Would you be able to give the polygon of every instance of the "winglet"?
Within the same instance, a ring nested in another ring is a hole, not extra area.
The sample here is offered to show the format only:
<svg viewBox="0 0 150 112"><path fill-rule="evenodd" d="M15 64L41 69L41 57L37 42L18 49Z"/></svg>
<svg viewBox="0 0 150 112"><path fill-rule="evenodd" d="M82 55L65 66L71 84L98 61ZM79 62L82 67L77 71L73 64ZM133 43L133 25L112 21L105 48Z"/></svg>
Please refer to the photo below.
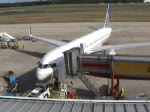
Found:
<svg viewBox="0 0 150 112"><path fill-rule="evenodd" d="M104 27L105 28L109 27L110 18L111 14L111 9L112 11L111 7L111 3L109 3L108 6L106 16Z"/></svg>
<svg viewBox="0 0 150 112"><path fill-rule="evenodd" d="M31 25L29 31L29 36L32 36L32 30Z"/></svg>

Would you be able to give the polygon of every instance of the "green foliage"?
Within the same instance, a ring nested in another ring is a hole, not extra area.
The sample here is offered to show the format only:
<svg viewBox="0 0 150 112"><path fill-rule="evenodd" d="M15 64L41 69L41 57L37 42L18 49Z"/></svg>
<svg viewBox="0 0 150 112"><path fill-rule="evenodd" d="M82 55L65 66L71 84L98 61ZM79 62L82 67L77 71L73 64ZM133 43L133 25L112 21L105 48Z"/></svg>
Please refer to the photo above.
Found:
<svg viewBox="0 0 150 112"><path fill-rule="evenodd" d="M101 22L99 21L104 22L105 18L106 8L107 8L107 4L59 4L55 5L41 5L21 7L1 8L0 13L0 24L6 24L33 23L51 23L56 22L54 23L61 22ZM112 9L111 22L150 22L150 8L148 4L131 4L127 3L129 4L120 4L122 5L116 4L112 4Z"/></svg>
<svg viewBox="0 0 150 112"><path fill-rule="evenodd" d="M144 1L142 0L48 0L46 1L40 0L37 2L26 2L16 3L12 3L0 4L1 9L3 7L11 7L24 6L28 6L39 5L54 4L79 4L83 3L81 4L86 3L140 3Z"/></svg>

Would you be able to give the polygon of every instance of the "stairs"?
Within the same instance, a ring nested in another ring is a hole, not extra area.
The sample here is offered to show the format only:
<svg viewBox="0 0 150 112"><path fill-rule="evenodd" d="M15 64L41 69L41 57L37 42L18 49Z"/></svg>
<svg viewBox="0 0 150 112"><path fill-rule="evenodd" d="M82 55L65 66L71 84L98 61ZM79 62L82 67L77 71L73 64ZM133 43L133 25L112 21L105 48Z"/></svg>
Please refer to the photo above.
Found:
<svg viewBox="0 0 150 112"><path fill-rule="evenodd" d="M96 88L90 81L86 76L79 74L78 76L81 81L85 84L87 88L91 91L97 96L101 96L101 95Z"/></svg>
<svg viewBox="0 0 150 112"><path fill-rule="evenodd" d="M91 91L97 96L108 96L108 88L109 90L108 86L104 85L103 84L100 88L96 89L96 88L86 76L81 73L84 73L85 71L82 70L82 66L80 69L80 73L78 73L78 76L82 82L86 85L87 88ZM111 74L112 70L112 56L108 56L106 57L98 57L98 62L94 62L96 61L94 59L93 61L91 57L89 60L93 63L98 65L96 67L94 66L97 70L97 71L101 72L98 74L102 73L107 75L110 74ZM90 66L89 64L88 68L87 66L88 65L84 66L84 70L86 69L89 73L91 71L88 71L90 67L91 67L92 70L91 64ZM86 59L82 62L86 62L85 63L87 62L85 61L89 59L83 58Z"/></svg>

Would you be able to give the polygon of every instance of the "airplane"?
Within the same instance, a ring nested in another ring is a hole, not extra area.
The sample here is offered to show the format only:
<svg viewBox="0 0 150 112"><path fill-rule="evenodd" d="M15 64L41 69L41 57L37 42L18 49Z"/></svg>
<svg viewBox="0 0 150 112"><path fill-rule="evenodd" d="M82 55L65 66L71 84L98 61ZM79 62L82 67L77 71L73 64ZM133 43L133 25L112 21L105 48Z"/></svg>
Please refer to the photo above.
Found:
<svg viewBox="0 0 150 112"><path fill-rule="evenodd" d="M104 27L84 36L80 37L80 38L70 42L64 42L51 39L47 39L45 38L39 37L32 35L32 30L30 26L29 34L31 38L37 39L48 43L51 44L59 46L55 49L48 52L41 60L37 68L36 75L37 79L40 81L45 81L50 79L57 73L58 82L62 83L65 81L66 75L65 62L63 52L64 52L72 48L75 48L80 47L80 44L84 43L85 47L84 48L84 53L93 53L101 51L110 51L110 55L115 55L116 53L115 49L121 49L135 47L146 46L150 45L150 42L144 43L138 43L126 44L118 45L106 46L102 46L104 42L108 41L107 40L110 36L112 32L114 32L123 30L125 29L114 30L113 31L109 25L111 12L111 5L109 2L108 6L105 20ZM99 45L98 49L97 47L96 49L96 45Z"/></svg>

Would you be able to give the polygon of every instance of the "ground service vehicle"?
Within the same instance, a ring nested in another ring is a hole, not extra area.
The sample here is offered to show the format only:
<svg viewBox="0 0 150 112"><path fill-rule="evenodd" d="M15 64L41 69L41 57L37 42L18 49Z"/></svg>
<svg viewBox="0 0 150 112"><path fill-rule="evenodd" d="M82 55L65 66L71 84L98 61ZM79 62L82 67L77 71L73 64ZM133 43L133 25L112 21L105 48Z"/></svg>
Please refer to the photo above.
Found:
<svg viewBox="0 0 150 112"><path fill-rule="evenodd" d="M3 48L7 48L8 47L7 43L4 39L0 39L0 47Z"/></svg>
<svg viewBox="0 0 150 112"><path fill-rule="evenodd" d="M10 39L10 41L8 43L8 47L13 49L17 49L19 46L18 41L17 43L17 39Z"/></svg>
<svg viewBox="0 0 150 112"><path fill-rule="evenodd" d="M1 32L3 33L0 33L0 39L3 39L6 43L7 41L7 46L10 48L17 49L19 46L17 39L14 37L5 32Z"/></svg>
<svg viewBox="0 0 150 112"><path fill-rule="evenodd" d="M50 92L51 88L49 83L38 83L34 85L36 86L35 87L27 96L27 97L31 97L44 98L49 98L50 96Z"/></svg>

